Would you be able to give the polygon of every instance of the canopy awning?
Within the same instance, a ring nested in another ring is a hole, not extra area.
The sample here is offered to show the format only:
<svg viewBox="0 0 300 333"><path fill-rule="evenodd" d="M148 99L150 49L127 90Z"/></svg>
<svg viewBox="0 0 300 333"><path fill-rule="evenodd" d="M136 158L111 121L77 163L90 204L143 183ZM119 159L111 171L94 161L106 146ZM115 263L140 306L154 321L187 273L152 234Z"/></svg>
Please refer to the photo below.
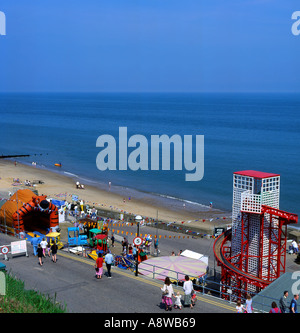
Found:
<svg viewBox="0 0 300 333"><path fill-rule="evenodd" d="M208 265L208 256L206 256L202 254L189 250L187 250L183 251L180 255L186 257L194 259L200 260Z"/></svg>

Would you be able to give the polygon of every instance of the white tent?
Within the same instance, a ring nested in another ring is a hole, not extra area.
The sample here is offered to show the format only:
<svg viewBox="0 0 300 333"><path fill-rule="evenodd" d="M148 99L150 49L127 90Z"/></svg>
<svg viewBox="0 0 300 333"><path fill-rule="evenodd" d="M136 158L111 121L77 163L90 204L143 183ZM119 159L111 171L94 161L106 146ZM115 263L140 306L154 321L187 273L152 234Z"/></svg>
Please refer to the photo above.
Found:
<svg viewBox="0 0 300 333"><path fill-rule="evenodd" d="M199 260L207 264L205 265L208 265L208 256L204 256L204 255L193 251L187 250L186 250L181 253L181 256L184 256L190 258Z"/></svg>

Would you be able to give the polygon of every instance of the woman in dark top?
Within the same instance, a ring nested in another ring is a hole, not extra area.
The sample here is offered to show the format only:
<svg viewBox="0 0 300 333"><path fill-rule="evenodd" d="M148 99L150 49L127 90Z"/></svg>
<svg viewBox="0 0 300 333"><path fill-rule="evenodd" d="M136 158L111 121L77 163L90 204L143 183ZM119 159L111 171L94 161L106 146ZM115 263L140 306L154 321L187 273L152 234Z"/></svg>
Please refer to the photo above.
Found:
<svg viewBox="0 0 300 333"><path fill-rule="evenodd" d="M52 259L53 262L56 263L56 255L58 248L55 242L54 242L51 247Z"/></svg>
<svg viewBox="0 0 300 333"><path fill-rule="evenodd" d="M43 255L43 250L40 244L38 244L37 255L38 255L39 265L43 266L41 265L43 265L42 259Z"/></svg>

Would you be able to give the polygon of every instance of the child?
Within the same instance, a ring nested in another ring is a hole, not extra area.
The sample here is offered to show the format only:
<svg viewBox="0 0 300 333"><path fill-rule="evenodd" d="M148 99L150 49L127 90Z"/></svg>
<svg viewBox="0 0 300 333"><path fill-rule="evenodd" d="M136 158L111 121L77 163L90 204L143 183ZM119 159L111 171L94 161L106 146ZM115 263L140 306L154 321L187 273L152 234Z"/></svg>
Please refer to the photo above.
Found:
<svg viewBox="0 0 300 333"><path fill-rule="evenodd" d="M43 256L46 257L46 252L47 242L44 237L43 239L40 243L41 246L43 251Z"/></svg>
<svg viewBox="0 0 300 333"><path fill-rule="evenodd" d="M191 302L192 306L196 306L195 305L197 299L196 296L196 292L193 290L191 294Z"/></svg>
<svg viewBox="0 0 300 333"><path fill-rule="evenodd" d="M176 295L176 297L174 294L175 301L174 308L179 308L181 311L182 307L181 298L182 297L178 291Z"/></svg>
<svg viewBox="0 0 300 333"><path fill-rule="evenodd" d="M51 247L50 243L47 243L47 249L48 255L50 258L51 254Z"/></svg>
<svg viewBox="0 0 300 333"><path fill-rule="evenodd" d="M237 301L237 303L236 307L237 313L243 313L245 309L243 305L242 306L241 301Z"/></svg>
<svg viewBox="0 0 300 333"><path fill-rule="evenodd" d="M253 309L252 304L252 299L250 295L251 294L247 294L246 299L246 303L245 312L248 313L252 313Z"/></svg>
<svg viewBox="0 0 300 333"><path fill-rule="evenodd" d="M98 253L98 257L95 264L96 275L97 279L101 279L102 278L103 270L103 264L104 260L102 254L103 253Z"/></svg>

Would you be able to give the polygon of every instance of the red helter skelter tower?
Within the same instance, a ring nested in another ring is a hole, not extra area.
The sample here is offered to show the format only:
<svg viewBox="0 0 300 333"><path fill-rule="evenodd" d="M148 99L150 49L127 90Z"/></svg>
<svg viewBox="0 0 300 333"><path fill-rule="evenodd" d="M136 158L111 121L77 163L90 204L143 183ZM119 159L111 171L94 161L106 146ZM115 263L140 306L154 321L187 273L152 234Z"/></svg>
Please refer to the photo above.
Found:
<svg viewBox="0 0 300 333"><path fill-rule="evenodd" d="M276 279L285 272L286 254L287 224L298 222L298 215L279 210L280 180L280 175L276 174L249 170L244 171L234 172L233 177L233 196L232 219L232 228L228 231L220 236L215 242L214 247L215 256L219 265L221 266L221 279L223 295L226 297L228 289L232 290L233 294L239 297L245 297L246 292L258 292Z"/></svg>

